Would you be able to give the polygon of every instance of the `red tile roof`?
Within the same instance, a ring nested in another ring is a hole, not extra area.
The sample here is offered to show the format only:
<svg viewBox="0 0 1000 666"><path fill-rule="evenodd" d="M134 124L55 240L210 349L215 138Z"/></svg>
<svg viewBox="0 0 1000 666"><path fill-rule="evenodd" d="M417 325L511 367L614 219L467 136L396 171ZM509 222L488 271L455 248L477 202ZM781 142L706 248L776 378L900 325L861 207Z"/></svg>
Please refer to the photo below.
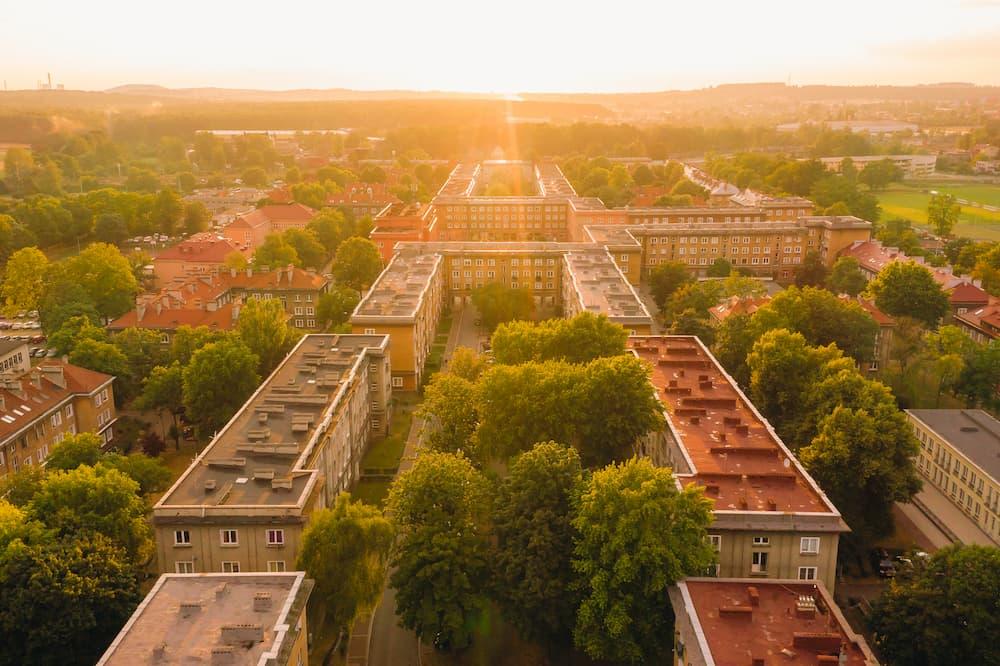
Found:
<svg viewBox="0 0 1000 666"><path fill-rule="evenodd" d="M754 296L742 297L734 296L729 298L724 302L709 309L710 314L717 320L721 322L730 316L740 314L751 315L770 301L772 297L765 295L763 296Z"/></svg>
<svg viewBox="0 0 1000 666"><path fill-rule="evenodd" d="M34 421L57 405L73 395L87 395L113 380L112 376L90 370L55 359L51 359L15 378L7 387L0 381L0 396L3 400L3 407L0 411L0 441L13 434ZM64 387L52 380L61 368ZM50 376L43 368L50 368L56 371ZM21 396L12 382L19 382Z"/></svg>
<svg viewBox="0 0 1000 666"><path fill-rule="evenodd" d="M839 297L845 300L854 302L861 306L880 326L894 326L896 322L894 318L880 310L871 300L858 296L853 298L846 294Z"/></svg>
<svg viewBox="0 0 1000 666"><path fill-rule="evenodd" d="M949 301L955 304L962 303L979 304L984 305L988 303L990 299L989 294L981 288L970 283L962 283L952 289L949 295Z"/></svg>
<svg viewBox="0 0 1000 666"><path fill-rule="evenodd" d="M229 225L237 228L245 226L255 228L263 225L269 227L276 222L307 222L315 216L316 212L311 208L299 203L273 204L264 206L239 217Z"/></svg>
<svg viewBox="0 0 1000 666"><path fill-rule="evenodd" d="M226 238L216 238L201 240L188 240L165 250L156 256L153 261L181 261L191 263L204 263L223 264L227 255L239 249Z"/></svg>
<svg viewBox="0 0 1000 666"><path fill-rule="evenodd" d="M133 310L123 315L109 324L107 328L111 330L121 330L133 327L155 330L172 331L183 325L187 325L193 327L206 326L214 330L232 330L235 325L233 309L235 304L230 303L219 306L216 310L210 310L190 308L164 308L159 311L154 307L148 307L140 320L137 310Z"/></svg>

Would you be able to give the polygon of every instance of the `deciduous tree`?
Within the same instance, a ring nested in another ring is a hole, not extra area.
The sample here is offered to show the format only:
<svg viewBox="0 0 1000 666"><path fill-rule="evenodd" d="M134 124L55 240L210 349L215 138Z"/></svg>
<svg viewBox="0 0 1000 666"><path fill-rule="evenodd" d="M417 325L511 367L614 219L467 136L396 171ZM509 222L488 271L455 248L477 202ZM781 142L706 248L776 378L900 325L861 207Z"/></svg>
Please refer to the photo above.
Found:
<svg viewBox="0 0 1000 666"><path fill-rule="evenodd" d="M35 247L26 247L11 254L4 269L3 280L0 284L0 293L4 313L12 316L21 311L29 311L38 309L45 287L45 277L49 264L45 255Z"/></svg>
<svg viewBox="0 0 1000 666"><path fill-rule="evenodd" d="M651 270L648 277L650 291L658 307L662 310L672 296L680 287L693 281L685 263L677 261L661 262Z"/></svg>
<svg viewBox="0 0 1000 666"><path fill-rule="evenodd" d="M935 328L940 320L949 311L948 297L936 282L928 269L913 262L896 261L886 265L868 285L867 293L874 297L876 306L885 313L895 316L910 316L920 321L930 328Z"/></svg>
<svg viewBox="0 0 1000 666"><path fill-rule="evenodd" d="M342 242L337 249L332 269L334 275L337 281L359 291L371 285L378 276L382 269L382 262L377 248L374 243L365 238L353 237Z"/></svg>
<svg viewBox="0 0 1000 666"><path fill-rule="evenodd" d="M239 339L226 338L219 341L207 344L194 353L183 372L183 382L185 413L203 428L203 432L210 433L221 428L254 391L260 380L257 370L259 358Z"/></svg>
<svg viewBox="0 0 1000 666"><path fill-rule="evenodd" d="M961 212L961 208L953 195L945 193L937 193L932 195L928 203L927 212L928 222L939 236L949 236L957 223Z"/></svg>
<svg viewBox="0 0 1000 666"><path fill-rule="evenodd" d="M863 291L867 282L855 258L844 256L837 260L826 280L826 287L834 293L855 296Z"/></svg>
<svg viewBox="0 0 1000 666"><path fill-rule="evenodd" d="M242 306L237 324L237 333L247 347L259 360L258 373L262 376L268 376L286 355L297 338L293 330L287 325L287 316L281 301L274 299L267 300L250 300Z"/></svg>
<svg viewBox="0 0 1000 666"><path fill-rule="evenodd" d="M335 284L329 292L320 296L318 300L316 313L318 322L321 328L331 327L336 328L347 323L360 300L358 292Z"/></svg>
<svg viewBox="0 0 1000 666"><path fill-rule="evenodd" d="M624 354L628 335L623 327L608 320L606 316L583 312L570 319L552 319L539 322L515 321L499 324L491 337L493 357L497 363L516 364L532 361L559 360L574 363L585 363L597 358Z"/></svg>

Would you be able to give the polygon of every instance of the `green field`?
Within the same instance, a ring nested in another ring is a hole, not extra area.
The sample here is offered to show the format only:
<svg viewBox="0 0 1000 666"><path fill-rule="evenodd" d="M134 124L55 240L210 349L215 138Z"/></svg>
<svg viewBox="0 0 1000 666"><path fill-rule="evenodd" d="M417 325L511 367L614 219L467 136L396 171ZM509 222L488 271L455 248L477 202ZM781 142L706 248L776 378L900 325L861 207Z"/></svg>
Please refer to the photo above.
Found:
<svg viewBox="0 0 1000 666"><path fill-rule="evenodd" d="M910 184L895 186L878 195L879 201L883 210L882 221L898 217L912 220L917 226L927 226L927 205L931 197L930 190L948 193L960 198L983 205L1000 206L1000 185L977 183L921 182L917 184ZM954 230L955 235L984 240L1000 241L1000 212L990 211L983 208L962 203L960 219Z"/></svg>

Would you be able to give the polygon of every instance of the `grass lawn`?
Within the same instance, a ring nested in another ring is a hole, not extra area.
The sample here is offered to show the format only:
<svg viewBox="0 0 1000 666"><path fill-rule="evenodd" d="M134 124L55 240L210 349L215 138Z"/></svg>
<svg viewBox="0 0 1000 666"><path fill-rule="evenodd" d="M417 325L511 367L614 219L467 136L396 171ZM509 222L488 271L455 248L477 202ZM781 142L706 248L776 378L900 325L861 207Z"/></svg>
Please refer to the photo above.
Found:
<svg viewBox="0 0 1000 666"><path fill-rule="evenodd" d="M927 226L927 205L931 197L930 193L922 190L933 190L949 193L961 198L989 205L1000 205L1000 185L992 185L979 183L966 185L946 183L922 182L918 184L896 186L879 194L878 198L883 211L882 220L898 217L911 220L919 226ZM1000 212L995 212L968 205L962 205L962 213L953 233L959 236L967 236L974 239L1000 241Z"/></svg>
<svg viewBox="0 0 1000 666"><path fill-rule="evenodd" d="M351 492L352 499L359 500L368 505L379 507L383 507L392 481L385 479L372 480L364 479L357 483Z"/></svg>

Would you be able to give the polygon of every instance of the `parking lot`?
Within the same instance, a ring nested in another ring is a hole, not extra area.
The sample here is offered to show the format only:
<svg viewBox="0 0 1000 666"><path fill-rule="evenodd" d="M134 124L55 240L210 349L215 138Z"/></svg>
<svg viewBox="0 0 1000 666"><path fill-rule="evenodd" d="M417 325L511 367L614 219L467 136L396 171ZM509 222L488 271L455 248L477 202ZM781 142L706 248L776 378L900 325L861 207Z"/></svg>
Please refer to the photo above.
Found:
<svg viewBox="0 0 1000 666"><path fill-rule="evenodd" d="M19 312L13 317L6 317L0 318L0 340L20 341L28 345L30 358L56 357L56 351L48 349L45 344L47 339L41 329L37 311L30 312Z"/></svg>

